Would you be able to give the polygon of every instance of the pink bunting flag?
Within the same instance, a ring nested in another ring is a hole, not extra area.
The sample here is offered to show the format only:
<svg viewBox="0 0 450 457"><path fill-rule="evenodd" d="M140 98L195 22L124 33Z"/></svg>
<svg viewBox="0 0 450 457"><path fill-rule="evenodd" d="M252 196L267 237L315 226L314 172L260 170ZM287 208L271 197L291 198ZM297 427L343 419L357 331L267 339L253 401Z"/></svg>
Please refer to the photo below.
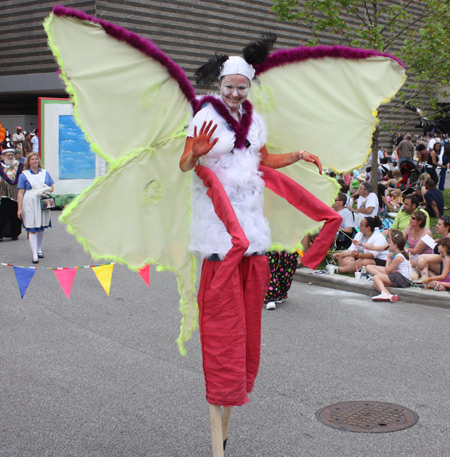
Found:
<svg viewBox="0 0 450 457"><path fill-rule="evenodd" d="M146 284L149 286L150 265L146 264L144 267L139 270L139 274Z"/></svg>
<svg viewBox="0 0 450 457"><path fill-rule="evenodd" d="M68 299L70 298L73 283L77 270L76 268L61 269L53 270L64 292Z"/></svg>

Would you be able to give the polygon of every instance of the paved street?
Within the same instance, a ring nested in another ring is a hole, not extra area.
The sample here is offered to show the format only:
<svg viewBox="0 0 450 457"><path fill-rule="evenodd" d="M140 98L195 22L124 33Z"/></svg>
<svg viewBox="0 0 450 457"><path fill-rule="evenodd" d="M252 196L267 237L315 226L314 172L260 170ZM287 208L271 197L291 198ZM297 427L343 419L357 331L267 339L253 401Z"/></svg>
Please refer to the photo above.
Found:
<svg viewBox="0 0 450 457"><path fill-rule="evenodd" d="M180 318L175 277L170 272L158 273L152 268L149 288L137 274L123 266L115 265L110 295L106 295L91 269L80 269L76 275L70 300L65 297L52 270L38 270L23 301L20 296L12 267L0 266L1 299L0 304L0 457L210 457L209 417L204 391L198 331L187 346L188 357L180 357L176 344ZM309 285L295 281L288 301L274 311L263 311L262 367L250 404L233 410L226 455L232 457L450 457L449 361L450 310L410 303L373 303L367 296ZM404 431L377 434L345 432L325 426L316 419L315 412L324 406L352 400L369 400L399 404L417 412L420 418L418 424ZM56 267L88 265L94 262L56 220L57 212L53 216L54 228L46 232L44 244L45 257L38 266ZM18 242L6 241L0 244L0 261L20 265L32 265L27 238L23 234Z"/></svg>

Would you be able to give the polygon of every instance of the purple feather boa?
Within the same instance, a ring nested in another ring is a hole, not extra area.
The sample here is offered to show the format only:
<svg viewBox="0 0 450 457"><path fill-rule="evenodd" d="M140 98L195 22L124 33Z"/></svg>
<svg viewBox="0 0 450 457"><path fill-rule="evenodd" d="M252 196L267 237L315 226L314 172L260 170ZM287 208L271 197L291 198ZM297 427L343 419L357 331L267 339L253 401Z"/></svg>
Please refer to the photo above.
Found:
<svg viewBox="0 0 450 457"><path fill-rule="evenodd" d="M4 171L2 165L0 165L0 174L1 178L5 180L8 184L12 185L16 185L18 183L19 177L23 170L23 163L20 163L17 170L14 180L11 180Z"/></svg>
<svg viewBox="0 0 450 457"><path fill-rule="evenodd" d="M279 50L269 55L264 63L255 66L256 75L263 73L273 68L304 61L311 59L318 59L328 57L357 60L375 56L380 56L387 57L395 61L405 69L405 65L396 57L386 53L381 53L377 51L339 46L326 46L308 47L304 46L286 50Z"/></svg>
<svg viewBox="0 0 450 457"><path fill-rule="evenodd" d="M73 17L85 21L89 21L98 24L104 29L106 33L120 41L125 41L131 46L157 61L162 65L166 67L169 73L178 83L181 90L195 109L196 104L194 88L188 79L184 71L178 65L159 49L150 41L126 29L111 23L96 18L74 9L65 7L60 5L53 6L53 13L57 16L64 16Z"/></svg>
<svg viewBox="0 0 450 457"><path fill-rule="evenodd" d="M218 113L228 124L233 129L236 138L235 147L239 149L244 147L246 144L247 136L252 122L253 108L250 102L246 99L243 104L244 113L240 122L237 121L230 113L228 109L221 100L213 96L205 96L198 100L197 111L206 103L211 103Z"/></svg>

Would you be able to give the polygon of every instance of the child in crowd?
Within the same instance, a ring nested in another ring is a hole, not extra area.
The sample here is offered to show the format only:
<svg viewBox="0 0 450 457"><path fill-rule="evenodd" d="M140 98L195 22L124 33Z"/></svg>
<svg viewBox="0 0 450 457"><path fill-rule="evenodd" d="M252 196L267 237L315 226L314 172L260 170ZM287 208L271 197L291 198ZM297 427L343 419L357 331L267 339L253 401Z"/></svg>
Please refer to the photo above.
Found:
<svg viewBox="0 0 450 457"><path fill-rule="evenodd" d="M409 260L409 255L405 250L406 240L402 232L399 230L392 229L388 238L389 248L390 253L388 255L385 268L374 265L367 265L367 272L373 275L373 286L382 294L372 297L372 301L391 302L395 302L399 300L399 296L390 294L386 286L391 286L401 288L405 288L410 286L412 269Z"/></svg>
<svg viewBox="0 0 450 457"><path fill-rule="evenodd" d="M391 198L389 203L394 207L395 211L399 210L403 203L402 191L398 188L394 188L391 193Z"/></svg>
<svg viewBox="0 0 450 457"><path fill-rule="evenodd" d="M441 274L439 275L429 277L428 274L428 264L423 272L422 282L426 285L427 288L433 289L438 291L445 290L450 287L450 238L441 238L438 242L438 250L439 254L442 258Z"/></svg>

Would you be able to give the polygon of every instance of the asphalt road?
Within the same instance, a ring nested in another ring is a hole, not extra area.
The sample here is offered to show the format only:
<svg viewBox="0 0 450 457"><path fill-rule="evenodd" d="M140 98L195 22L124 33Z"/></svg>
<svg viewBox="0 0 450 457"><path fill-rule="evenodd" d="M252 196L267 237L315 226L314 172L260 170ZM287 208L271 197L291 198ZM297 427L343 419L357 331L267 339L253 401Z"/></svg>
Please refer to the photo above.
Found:
<svg viewBox="0 0 450 457"><path fill-rule="evenodd" d="M180 356L175 342L180 319L175 278L171 273L151 271L149 288L136 273L116 264L114 268L110 297L106 295L91 269L80 269L76 275L70 300L65 297L52 270L37 271L23 300L20 296L12 267L0 266L1 299L0 304L0 457L206 457L211 455L208 411L205 399L198 332L187 345L188 357ZM294 282L289 300L274 311L264 311L261 369L250 404L233 410L226 456L251 457L450 457L449 361L450 314L448 310L409 303L374 303L366 296ZM406 430L389 433L351 433L325 426L316 419L315 412L324 406L352 400L369 400L399 404L418 412L419 423ZM94 262L56 220L57 213L53 213L54 228L48 231L44 243L45 258L38 266L56 267L88 265ZM20 265L32 265L29 247L23 234L19 241L0 243L0 261Z"/></svg>

